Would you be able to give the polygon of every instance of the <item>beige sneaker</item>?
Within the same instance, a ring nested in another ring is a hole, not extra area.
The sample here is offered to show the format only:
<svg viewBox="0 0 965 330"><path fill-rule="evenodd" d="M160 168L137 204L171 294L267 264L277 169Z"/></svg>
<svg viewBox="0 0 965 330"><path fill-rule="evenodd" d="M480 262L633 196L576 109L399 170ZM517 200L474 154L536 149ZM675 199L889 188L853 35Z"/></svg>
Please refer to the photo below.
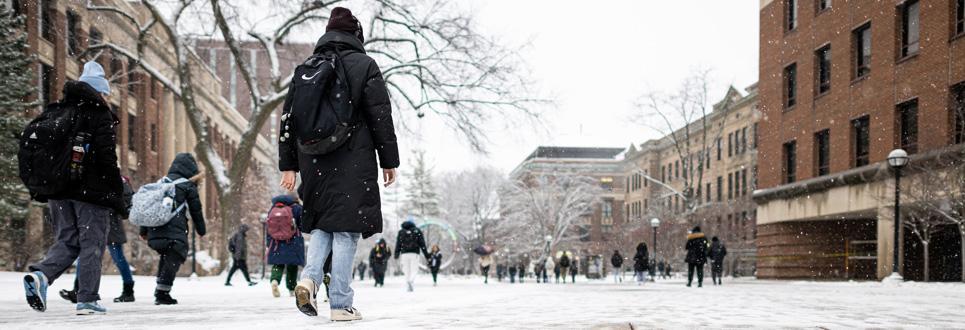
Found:
<svg viewBox="0 0 965 330"><path fill-rule="evenodd" d="M317 316L316 290L316 286L313 280L309 279L304 279L299 281L295 289L296 305L301 312L309 316Z"/></svg>
<svg viewBox="0 0 965 330"><path fill-rule="evenodd" d="M278 288L279 284L277 281L271 281L271 288L273 297L277 298L280 297L280 293Z"/></svg>
<svg viewBox="0 0 965 330"><path fill-rule="evenodd" d="M354 321L361 320L362 316L360 312L354 307L343 309L331 309L331 321Z"/></svg>

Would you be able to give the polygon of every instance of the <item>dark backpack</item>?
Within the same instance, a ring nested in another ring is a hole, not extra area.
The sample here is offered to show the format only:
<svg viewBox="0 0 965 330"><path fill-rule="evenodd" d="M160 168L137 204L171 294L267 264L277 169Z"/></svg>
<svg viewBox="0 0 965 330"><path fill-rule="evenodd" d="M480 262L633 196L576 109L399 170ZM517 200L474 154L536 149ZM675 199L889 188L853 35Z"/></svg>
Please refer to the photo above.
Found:
<svg viewBox="0 0 965 330"><path fill-rule="evenodd" d="M75 107L61 103L54 103L47 106L44 112L30 122L24 129L21 135L18 156L20 178L29 191L33 199L45 203L47 196L57 195L65 192L72 184L70 172L72 145L80 126L84 126L83 117L78 115L79 110Z"/></svg>
<svg viewBox="0 0 965 330"><path fill-rule="evenodd" d="M339 51L314 54L295 68L289 91L289 104L283 111L281 119L282 133L279 139L283 142L289 139L296 139L298 150L302 153L310 155L324 155L335 150L346 142L354 129L354 106L349 85Z"/></svg>

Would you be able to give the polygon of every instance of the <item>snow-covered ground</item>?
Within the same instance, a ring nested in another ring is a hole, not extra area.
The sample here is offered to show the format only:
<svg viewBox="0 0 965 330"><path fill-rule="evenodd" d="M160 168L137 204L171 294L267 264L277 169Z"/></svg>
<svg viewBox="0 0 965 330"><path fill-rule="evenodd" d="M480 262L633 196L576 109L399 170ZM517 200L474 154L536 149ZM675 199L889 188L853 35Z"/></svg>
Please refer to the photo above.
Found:
<svg viewBox="0 0 965 330"><path fill-rule="evenodd" d="M355 323L329 323L326 313L319 317L305 317L294 308L293 297L272 298L266 281L254 287L243 286L241 277L236 275L234 287L223 287L223 277L195 280L177 279L173 294L181 303L175 306L153 306L153 277L137 277L136 294L137 302L121 304L110 302L120 291L120 278L106 275L100 289L109 314L102 316L72 316L74 306L59 298L56 292L71 284L72 275L65 275L52 286L49 293L49 310L43 314L32 311L24 301L20 273L0 273L0 329L84 329L91 328L146 329L169 328L214 329L298 329L302 327L354 327L368 329L422 328L430 329L503 328L599 328L612 329L647 328L799 328L965 328L965 283L906 283L896 286L877 283L815 282L789 282L748 280L728 280L722 287L686 288L680 279L648 283L644 286L578 279L578 284L536 284L533 280L523 284L493 283L483 285L480 279L442 277L439 287L432 287L427 277L420 278L414 293L404 292L401 278L388 278L385 288L373 288L370 281L355 283L356 305L366 319Z"/></svg>

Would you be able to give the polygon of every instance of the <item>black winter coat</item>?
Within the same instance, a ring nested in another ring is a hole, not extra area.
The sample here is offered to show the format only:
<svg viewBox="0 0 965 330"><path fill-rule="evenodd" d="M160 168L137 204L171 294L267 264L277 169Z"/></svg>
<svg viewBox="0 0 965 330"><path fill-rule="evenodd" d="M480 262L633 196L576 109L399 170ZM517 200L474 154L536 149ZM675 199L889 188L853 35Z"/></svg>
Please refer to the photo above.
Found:
<svg viewBox="0 0 965 330"><path fill-rule="evenodd" d="M314 156L300 154L294 138L279 140L279 170L284 171L300 171L302 183L298 190L304 205L302 232L309 233L316 228L328 232L348 232L361 233L365 238L382 231L382 218L378 179L380 166L385 169L397 168L400 162L389 97L381 71L375 61L365 53L361 41L352 34L332 30L324 34L318 41L315 49L316 53L339 49L349 85L359 127L345 144L329 154ZM287 99L283 109L290 109L291 103Z"/></svg>
<svg viewBox="0 0 965 330"><path fill-rule="evenodd" d="M68 81L63 87L64 97L60 102L52 104L47 107L73 107L77 109L79 125L84 125L79 130L88 130L91 134L90 150L85 157L85 163L84 172L80 184L71 185L66 191L60 194L48 196L34 196L36 200L44 202L50 199L57 200L76 200L110 208L126 219L128 210L124 206L123 197L123 188L116 150L116 126L118 120L102 97L87 83L75 81Z"/></svg>
<svg viewBox="0 0 965 330"><path fill-rule="evenodd" d="M624 261L622 255L621 255L617 252L616 252L612 255L611 260L611 264L614 268L618 268L622 267Z"/></svg>
<svg viewBox="0 0 965 330"><path fill-rule="evenodd" d="M691 264L704 264L707 260L707 254L708 242L703 233L697 232L688 235L688 239L685 247L687 252L685 262Z"/></svg>
<svg viewBox="0 0 965 330"><path fill-rule="evenodd" d="M434 253L430 253L428 264L429 268L434 271L438 271L440 269L443 257L443 256L440 252L436 252Z"/></svg>
<svg viewBox="0 0 965 330"><path fill-rule="evenodd" d="M124 223L126 217L122 218L123 215L119 214L113 214L111 220L108 235L108 244L123 244L127 242L127 240ZM127 178L122 178L123 186L123 196L122 198L125 204L125 208L129 210L132 204L132 199L134 192Z"/></svg>
<svg viewBox="0 0 965 330"><path fill-rule="evenodd" d="M712 243L709 251L708 255L712 263L718 264L722 264L723 260L727 253L726 247L719 241Z"/></svg>
<svg viewBox="0 0 965 330"><path fill-rule="evenodd" d="M188 214L189 212L197 235L202 236L206 235L206 230L202 204L199 195L197 185L191 181L176 185L175 206L187 202L187 207L179 213L166 224L158 227L140 227L140 233L147 236L149 246L156 250L161 250L169 247L173 242L176 250L186 257L187 253L188 231ZM167 177L172 180L183 178L188 179L200 173L197 164L193 156L188 153L179 153L175 158L168 172Z"/></svg>
<svg viewBox="0 0 965 330"><path fill-rule="evenodd" d="M634 272L641 272L646 271L649 266L649 255L647 245L643 243L639 243L636 249L636 253L634 256Z"/></svg>
<svg viewBox="0 0 965 330"><path fill-rule="evenodd" d="M559 261L559 265L562 267L569 267L570 265L570 260L568 256L566 255L562 255Z"/></svg>
<svg viewBox="0 0 965 330"><path fill-rule="evenodd" d="M235 260L247 260L247 249L246 234L249 227L242 225L231 237L229 240L229 250L232 254L232 258Z"/></svg>
<svg viewBox="0 0 965 330"><path fill-rule="evenodd" d="M402 228L397 235L397 242L395 250L395 257L398 258L401 253L420 253L428 258L428 253L423 234L419 228L411 221L407 221L402 224Z"/></svg>
<svg viewBox="0 0 965 330"><path fill-rule="evenodd" d="M391 249L387 247L387 245L384 239L380 239L376 246L371 250L369 258L369 263L372 269L373 273L378 273L380 274L386 272L387 264L392 253Z"/></svg>

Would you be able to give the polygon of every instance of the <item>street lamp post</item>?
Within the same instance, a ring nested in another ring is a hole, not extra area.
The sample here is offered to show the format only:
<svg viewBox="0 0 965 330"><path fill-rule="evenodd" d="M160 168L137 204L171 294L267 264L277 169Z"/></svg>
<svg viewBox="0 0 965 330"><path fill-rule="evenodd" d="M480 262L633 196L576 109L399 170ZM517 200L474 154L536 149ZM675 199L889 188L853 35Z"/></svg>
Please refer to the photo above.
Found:
<svg viewBox="0 0 965 330"><path fill-rule="evenodd" d="M902 149L895 149L889 153L887 160L890 167L894 170L895 178L895 191L894 214L894 232L892 270L891 278L900 280L901 276L899 273L899 239L901 226L900 215L900 195L901 191L900 186L901 170L908 164L909 160L907 152Z"/></svg>
<svg viewBox="0 0 965 330"><path fill-rule="evenodd" d="M261 213L261 217L260 221L262 222L263 234L261 238L263 244L262 253L262 268L261 277L262 281L265 277L266 271L266 265L267 261L266 256L267 246L266 248L267 226L267 221L268 213Z"/></svg>
<svg viewBox="0 0 965 330"><path fill-rule="evenodd" d="M650 222L652 229L653 240L652 241L653 249L653 253L654 265L657 261L657 230L661 221L657 218L652 218ZM656 275L652 275L651 281L655 281Z"/></svg>

